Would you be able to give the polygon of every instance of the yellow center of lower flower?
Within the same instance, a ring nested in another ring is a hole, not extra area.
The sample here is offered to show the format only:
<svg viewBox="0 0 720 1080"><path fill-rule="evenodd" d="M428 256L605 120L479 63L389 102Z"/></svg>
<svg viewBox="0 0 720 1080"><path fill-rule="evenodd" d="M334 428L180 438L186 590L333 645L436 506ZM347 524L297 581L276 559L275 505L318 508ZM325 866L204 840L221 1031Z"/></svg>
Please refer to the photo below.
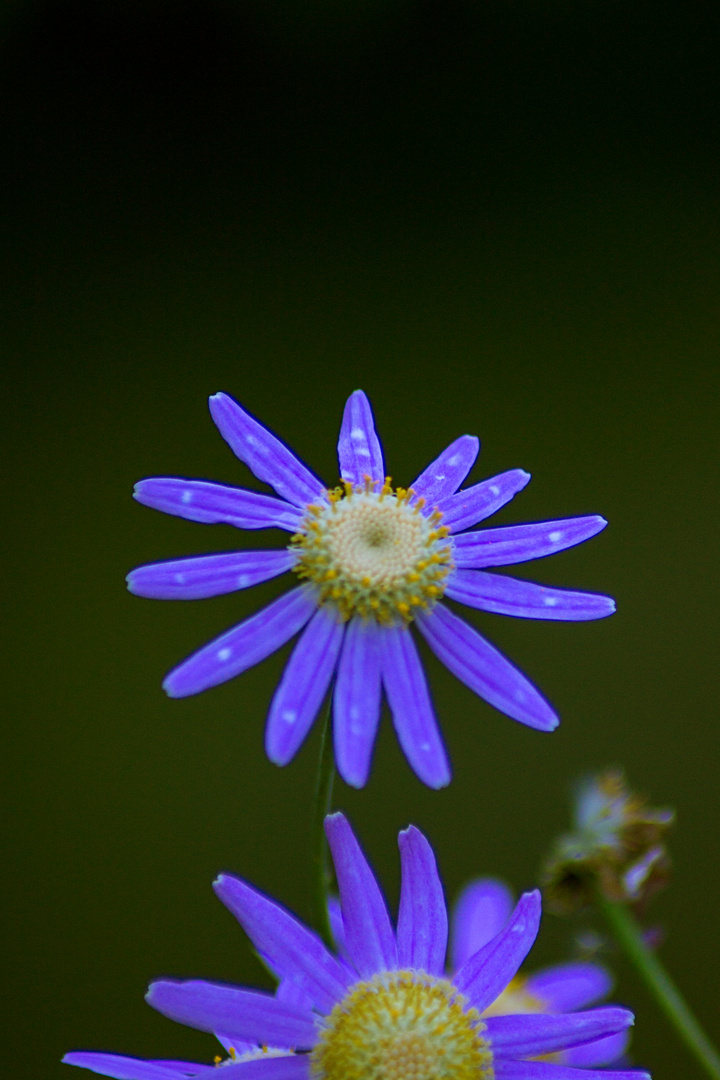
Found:
<svg viewBox="0 0 720 1080"><path fill-rule="evenodd" d="M327 492L327 502L309 505L299 532L292 538L291 546L297 553L296 573L316 586L319 603L334 605L344 620L358 614L388 625L411 621L416 611L431 608L444 593L451 562L452 551L448 528L440 524L442 516L437 510L429 514L423 513L424 499L414 499L412 489L392 489L388 478L379 491L367 477L364 488L358 488L345 481L344 488Z"/></svg>
<svg viewBox="0 0 720 1080"><path fill-rule="evenodd" d="M371 980L356 984L328 1016L311 1058L311 1074L315 1080L494 1080L492 1052L482 1034L485 1028L476 1009L467 1007L467 1001L449 981L431 976L421 971L403 970L376 975Z"/></svg>

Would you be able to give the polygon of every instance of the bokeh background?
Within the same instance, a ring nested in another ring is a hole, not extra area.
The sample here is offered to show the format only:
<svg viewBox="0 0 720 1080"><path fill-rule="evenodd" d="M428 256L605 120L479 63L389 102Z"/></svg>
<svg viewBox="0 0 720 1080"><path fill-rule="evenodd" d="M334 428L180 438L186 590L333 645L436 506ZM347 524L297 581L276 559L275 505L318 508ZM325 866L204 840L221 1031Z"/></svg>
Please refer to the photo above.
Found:
<svg viewBox="0 0 720 1080"><path fill-rule="evenodd" d="M649 913L665 930L664 957L702 1019L717 1036L718 868L718 336L720 309L717 6L688 0L389 0L56 2L3 5L1 118L4 545L4 838L6 959L3 1056L14 1077L69 1077L58 1058L69 1048L102 1048L143 1056L212 1058L217 1044L152 1012L141 997L150 977L166 974L269 984L238 928L209 890L219 869L238 871L306 916L311 888L308 848L318 732L284 771L267 763L261 746L265 712L285 657L279 654L230 684L184 702L165 699L159 681L180 658L278 593L284 582L195 604L146 602L124 592L123 574L144 561L257 544L259 536L169 518L132 503L131 483L145 475L192 475L256 486L211 425L205 399L220 388L236 396L331 483L337 478L334 446L345 396L359 385L371 395L393 478L405 483L461 432L479 433L484 446L473 479L521 465L535 478L497 522L602 512L611 526L589 544L520 570L530 579L614 593L620 612L601 624L535 624L479 614L468 617L538 682L563 716L555 735L536 734L493 712L432 660L427 663L455 774L449 789L430 793L410 774L385 715L369 786L360 794L338 784L335 804L349 812L394 904L398 890L397 830L412 820L433 839L450 898L471 875L494 872L521 888L533 884L547 844L567 824L570 783L590 769L623 764L635 786L678 810L674 883ZM624 963L615 957L619 998L638 1012L634 1056L660 1079L700 1075ZM570 956L574 926L547 915L534 958L538 964Z"/></svg>

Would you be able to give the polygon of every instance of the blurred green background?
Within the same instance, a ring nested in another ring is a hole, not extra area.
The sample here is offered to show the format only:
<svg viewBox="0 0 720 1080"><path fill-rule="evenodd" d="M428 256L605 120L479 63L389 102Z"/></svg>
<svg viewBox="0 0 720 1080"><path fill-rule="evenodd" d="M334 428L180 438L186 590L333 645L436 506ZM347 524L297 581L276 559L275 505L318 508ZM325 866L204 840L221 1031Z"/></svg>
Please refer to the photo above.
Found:
<svg viewBox="0 0 720 1080"><path fill-rule="evenodd" d="M674 884L650 911L667 932L662 954L702 1019L717 1036L718 748L718 336L720 309L718 128L720 16L715 4L607 0L400 0L234 3L106 0L102 3L15 3L2 6L1 176L5 646L4 834L5 1056L14 1077L70 1077L58 1058L69 1048L99 1048L143 1056L211 1058L216 1043L158 1016L142 1002L147 980L162 974L267 983L242 934L209 890L219 869L238 871L305 916L309 910L308 830L318 746L317 731L286 770L268 764L261 749L265 712L285 654L200 697L170 702L159 689L163 674L186 654L275 595L284 581L219 599L172 605L126 595L123 574L145 561L257 544L258 536L162 516L131 502L131 483L146 475L186 475L252 483L212 426L205 399L220 388L236 396L330 482L337 478L334 447L345 396L360 385L372 398L392 477L405 484L457 434L479 433L484 447L474 479L520 465L535 477L497 523L597 512L611 520L605 534L583 546L519 571L530 579L614 593L620 613L601 624L562 625L468 616L539 684L563 717L555 735L536 734L494 712L429 659L436 706L454 765L454 783L439 794L424 789L407 768L385 716L370 782L361 794L338 785L335 804L348 811L394 903L398 885L396 830L412 820L434 841L450 898L469 876L491 872L528 887L553 835L567 824L569 784L587 770L621 763L637 787L678 810ZM699 1074L620 959L617 997L638 1012L634 1056L660 1079ZM533 962L567 957L573 928L547 916Z"/></svg>

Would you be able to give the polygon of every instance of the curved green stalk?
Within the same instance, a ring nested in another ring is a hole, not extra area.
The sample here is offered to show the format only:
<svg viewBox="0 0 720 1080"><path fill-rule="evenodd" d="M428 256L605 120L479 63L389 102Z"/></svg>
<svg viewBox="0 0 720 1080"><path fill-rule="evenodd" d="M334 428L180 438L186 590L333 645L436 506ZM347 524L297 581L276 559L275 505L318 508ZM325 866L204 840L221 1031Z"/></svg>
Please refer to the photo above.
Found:
<svg viewBox="0 0 720 1080"><path fill-rule="evenodd" d="M713 1080L720 1080L720 1056L659 959L646 943L640 925L624 903L610 900L598 893L597 902L607 921L616 940L688 1048Z"/></svg>
<svg viewBox="0 0 720 1080"><path fill-rule="evenodd" d="M314 879L313 902L315 926L328 947L335 949L328 914L328 896L330 881L330 873L328 865L328 847L324 827L324 820L331 809L332 795L335 771L331 724L331 703L327 710L322 731L315 796L313 826L313 861Z"/></svg>

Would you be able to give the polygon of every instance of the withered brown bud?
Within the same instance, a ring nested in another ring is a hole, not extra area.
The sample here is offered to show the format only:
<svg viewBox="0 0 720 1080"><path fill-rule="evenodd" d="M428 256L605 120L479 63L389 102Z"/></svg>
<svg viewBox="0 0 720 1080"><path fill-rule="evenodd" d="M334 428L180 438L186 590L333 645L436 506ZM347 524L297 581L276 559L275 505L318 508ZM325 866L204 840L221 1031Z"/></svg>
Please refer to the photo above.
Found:
<svg viewBox="0 0 720 1080"><path fill-rule="evenodd" d="M666 884L669 876L670 861L663 839L674 818L674 811L650 807L644 798L630 791L620 770L612 770L589 778L579 786L574 807L574 831L559 837L541 875L547 908L559 914L570 914L590 904L597 889L610 900L625 902L641 913L651 895Z"/></svg>

